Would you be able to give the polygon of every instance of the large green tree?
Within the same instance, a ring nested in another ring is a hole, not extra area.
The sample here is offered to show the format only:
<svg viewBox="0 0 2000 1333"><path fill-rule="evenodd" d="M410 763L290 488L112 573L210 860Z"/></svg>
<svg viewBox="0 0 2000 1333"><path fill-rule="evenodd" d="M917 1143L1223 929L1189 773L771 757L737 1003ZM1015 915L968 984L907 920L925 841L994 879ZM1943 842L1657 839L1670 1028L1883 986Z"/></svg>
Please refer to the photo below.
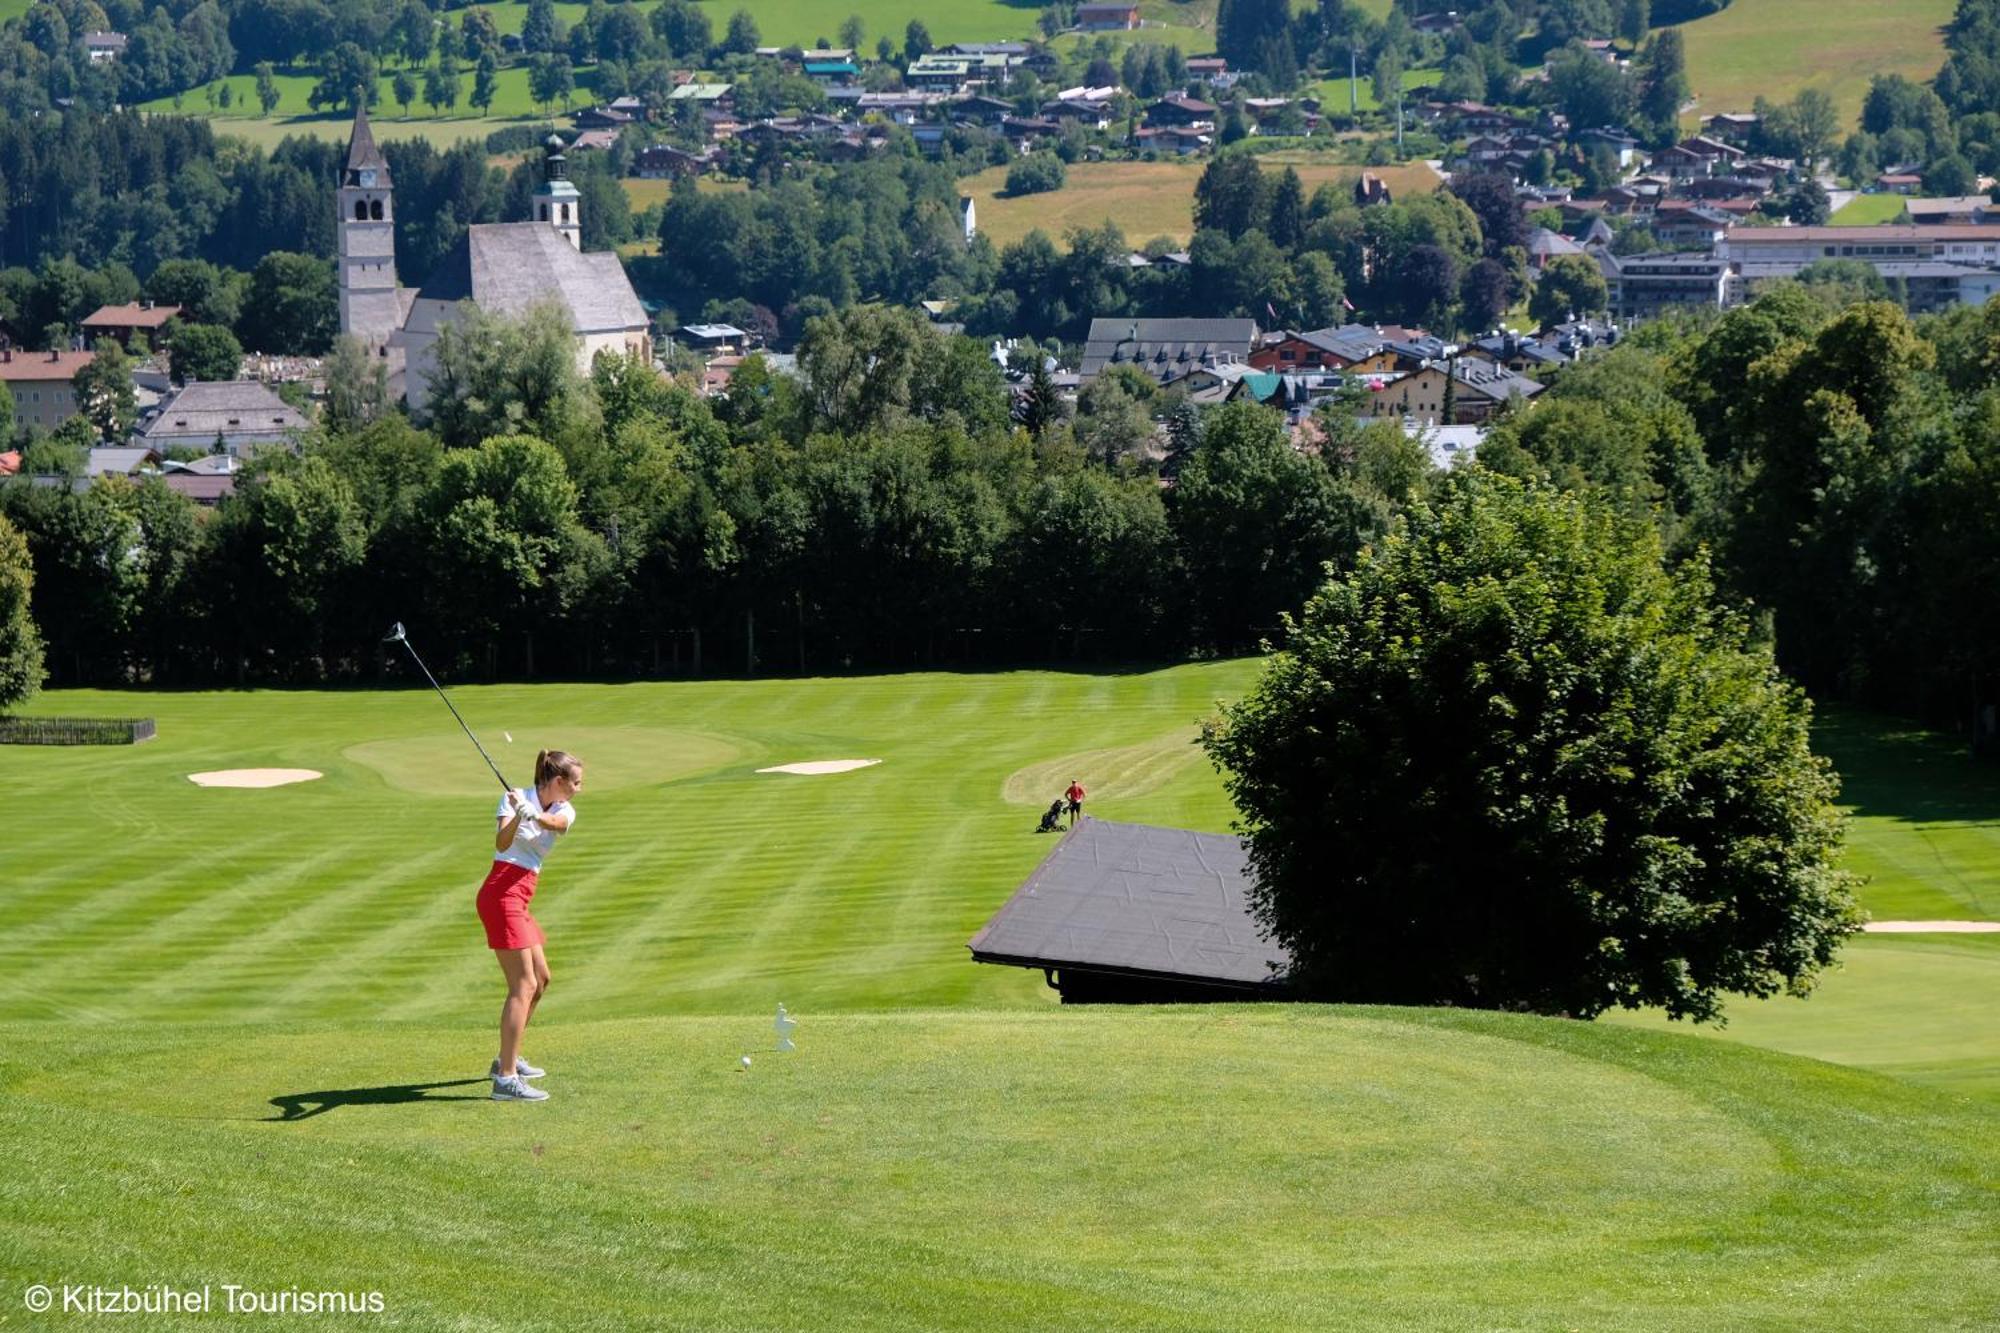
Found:
<svg viewBox="0 0 2000 1333"><path fill-rule="evenodd" d="M89 420L101 438L121 443L136 423L138 415L135 390L131 373L131 361L120 344L113 339L102 338L93 346L93 359L74 374L72 386L79 413Z"/></svg>
<svg viewBox="0 0 2000 1333"><path fill-rule="evenodd" d="M1278 625L1281 614L1297 608L1318 582L1328 562L1346 562L1359 545L1366 516L1363 507L1337 485L1327 466L1293 448L1278 413L1250 402L1224 403L1205 416L1200 445L1179 472L1168 510L1188 581L1188 608L1198 640L1222 648L1244 648Z"/></svg>
<svg viewBox="0 0 2000 1333"><path fill-rule="evenodd" d="M450 447L470 446L492 436L524 432L555 442L573 431L595 430L596 406L575 363L575 342L567 312L559 303L547 302L530 309L516 320L472 310L442 330L433 350L434 363L428 372L427 422Z"/></svg>
<svg viewBox="0 0 2000 1333"><path fill-rule="evenodd" d="M1596 314L1606 309L1609 297L1608 285L1594 260L1587 257L1570 255L1557 257L1544 268L1530 296L1529 313L1542 327Z"/></svg>
<svg viewBox="0 0 2000 1333"><path fill-rule="evenodd" d="M1255 910L1293 955L1298 979L1312 995L1379 1002L1459 1005L1591 1017L1610 1007L1662 1006L1673 1017L1718 1019L1724 994L1806 994L1860 920L1847 877L1836 865L1841 830L1831 767L1809 750L1810 704L1754 640L1747 620L1719 605L1703 560L1667 567L1654 529L1598 498L1475 471L1451 476L1436 502L1412 505L1405 524L1314 596L1258 686L1203 737L1241 814L1256 873Z"/></svg>
<svg viewBox="0 0 2000 1333"><path fill-rule="evenodd" d="M252 273L239 330L244 342L257 351L286 355L321 355L328 350L339 329L338 293L331 262L314 255L272 250L259 261Z"/></svg>
<svg viewBox="0 0 2000 1333"><path fill-rule="evenodd" d="M30 699L39 689L44 677L42 641L29 609L35 575L24 536L0 513L0 714Z"/></svg>
<svg viewBox="0 0 2000 1333"><path fill-rule="evenodd" d="M169 356L172 376L179 382L233 380L238 377L243 355L241 345L228 329L215 325L194 323L176 324L169 334L170 341Z"/></svg>

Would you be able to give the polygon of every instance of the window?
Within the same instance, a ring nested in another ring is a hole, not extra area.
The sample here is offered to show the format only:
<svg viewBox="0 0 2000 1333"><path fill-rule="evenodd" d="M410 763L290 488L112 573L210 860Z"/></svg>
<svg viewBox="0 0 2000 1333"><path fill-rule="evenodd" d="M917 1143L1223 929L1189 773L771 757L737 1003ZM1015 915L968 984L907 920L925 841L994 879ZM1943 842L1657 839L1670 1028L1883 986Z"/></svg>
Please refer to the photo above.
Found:
<svg viewBox="0 0 2000 1333"><path fill-rule="evenodd" d="M357 199L355 203L355 220L367 220L367 206L365 201Z"/></svg>
<svg viewBox="0 0 2000 1333"><path fill-rule="evenodd" d="M371 219L379 221L383 219L384 215L382 201L378 199L370 202L369 210Z"/></svg>
<svg viewBox="0 0 2000 1333"><path fill-rule="evenodd" d="M549 219L547 204L543 204L538 207L539 220L546 223Z"/></svg>
<svg viewBox="0 0 2000 1333"><path fill-rule="evenodd" d="M564 203L561 207L561 218L562 222L567 223L571 221L571 206Z"/></svg>

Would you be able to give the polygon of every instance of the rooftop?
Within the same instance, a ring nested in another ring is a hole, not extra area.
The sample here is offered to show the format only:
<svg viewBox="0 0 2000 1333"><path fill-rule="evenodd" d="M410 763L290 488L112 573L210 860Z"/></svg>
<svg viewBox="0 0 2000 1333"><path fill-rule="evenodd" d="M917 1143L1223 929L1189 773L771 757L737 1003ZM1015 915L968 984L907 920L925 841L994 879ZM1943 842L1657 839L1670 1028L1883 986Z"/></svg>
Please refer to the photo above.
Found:
<svg viewBox="0 0 2000 1333"><path fill-rule="evenodd" d="M143 304L135 303L102 306L82 321L82 327L103 326L133 328L159 328L181 314L181 306Z"/></svg>
<svg viewBox="0 0 2000 1333"><path fill-rule="evenodd" d="M968 945L975 961L1035 967L1052 967L1139 978L1195 982L1254 992L1272 988L1291 960L1284 948L1266 940L1248 905L1253 880L1246 847L1235 837L1085 818L1064 837Z"/></svg>
<svg viewBox="0 0 2000 1333"><path fill-rule="evenodd" d="M552 299L561 303L578 335L643 328L649 324L615 251L579 252L554 228L538 222L471 225L422 284L416 299L449 302L472 300L486 313L517 317L539 303Z"/></svg>
<svg viewBox="0 0 2000 1333"><path fill-rule="evenodd" d="M36 352L8 349L0 352L0 380L12 382L31 381L67 380L94 360L94 353L87 351Z"/></svg>
<svg viewBox="0 0 2000 1333"><path fill-rule="evenodd" d="M220 437L233 440L248 438L277 440L311 425L305 417L261 381L191 382L163 400L156 414L139 428L134 438L149 443L184 440L206 443Z"/></svg>

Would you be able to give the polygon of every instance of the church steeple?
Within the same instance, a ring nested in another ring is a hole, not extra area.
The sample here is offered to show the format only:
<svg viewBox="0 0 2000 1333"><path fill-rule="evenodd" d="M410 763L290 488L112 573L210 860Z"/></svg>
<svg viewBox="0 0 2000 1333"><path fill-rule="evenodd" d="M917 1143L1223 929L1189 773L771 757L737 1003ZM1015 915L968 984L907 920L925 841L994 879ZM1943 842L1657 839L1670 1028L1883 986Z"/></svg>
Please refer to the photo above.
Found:
<svg viewBox="0 0 2000 1333"><path fill-rule="evenodd" d="M536 220L553 226L567 239L574 249L580 250L580 193L568 179L563 141L552 133L545 142L544 180L535 193Z"/></svg>
<svg viewBox="0 0 2000 1333"><path fill-rule="evenodd" d="M373 139L363 101L359 97L346 161L336 193L338 216L338 277L341 331L360 339L374 355L387 356L387 345L400 326L402 313L395 272L393 200L388 162Z"/></svg>
<svg viewBox="0 0 2000 1333"><path fill-rule="evenodd" d="M388 163L374 141L367 116L365 101L357 99L356 114L352 129L342 185L387 191L391 186Z"/></svg>

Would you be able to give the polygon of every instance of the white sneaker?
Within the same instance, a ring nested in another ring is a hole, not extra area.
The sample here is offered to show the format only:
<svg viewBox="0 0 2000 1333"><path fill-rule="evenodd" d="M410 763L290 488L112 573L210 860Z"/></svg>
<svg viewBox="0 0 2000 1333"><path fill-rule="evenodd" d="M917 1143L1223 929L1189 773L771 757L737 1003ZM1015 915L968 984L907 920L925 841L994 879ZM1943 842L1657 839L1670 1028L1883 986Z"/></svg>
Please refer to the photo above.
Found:
<svg viewBox="0 0 2000 1333"><path fill-rule="evenodd" d="M520 1076L504 1078L494 1078L491 1096L491 1100L513 1100L534 1102L548 1099L550 1094L529 1084Z"/></svg>
<svg viewBox="0 0 2000 1333"><path fill-rule="evenodd" d="M523 1058L517 1057L515 1072L517 1076L526 1079L532 1079L544 1077L547 1071L533 1066ZM500 1077L499 1062L496 1056L489 1069L489 1076L496 1079Z"/></svg>

